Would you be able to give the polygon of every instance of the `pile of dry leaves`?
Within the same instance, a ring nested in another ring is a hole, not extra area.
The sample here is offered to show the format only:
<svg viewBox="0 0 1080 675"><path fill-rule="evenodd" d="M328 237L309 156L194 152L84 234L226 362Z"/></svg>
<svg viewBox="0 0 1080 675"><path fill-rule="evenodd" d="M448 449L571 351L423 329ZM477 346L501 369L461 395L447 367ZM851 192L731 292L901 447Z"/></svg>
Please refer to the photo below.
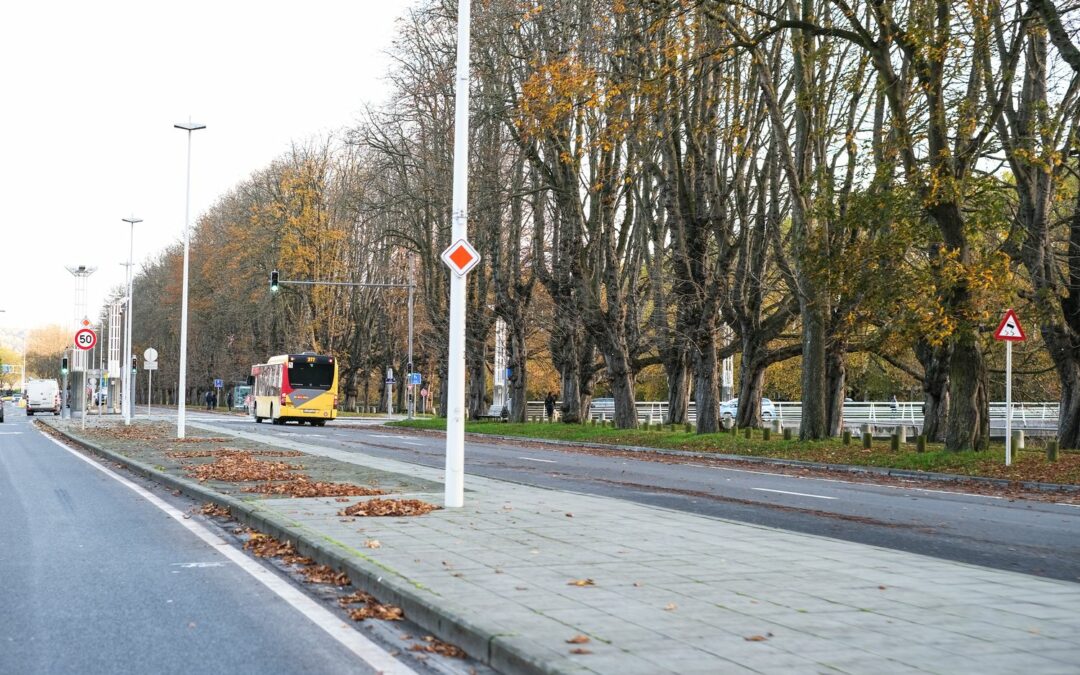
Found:
<svg viewBox="0 0 1080 675"><path fill-rule="evenodd" d="M369 496L386 494L382 490L343 483L337 483L318 481L313 481L306 475L295 476L286 482L274 483L267 482L243 488L242 492L276 495L287 495L294 497Z"/></svg>
<svg viewBox="0 0 1080 675"><path fill-rule="evenodd" d="M344 608L357 604L361 604L365 606L349 610L349 615L355 622L371 618L394 621L404 620L404 614L400 607L379 603L374 596L363 591L357 591L349 595L339 599L340 606Z"/></svg>
<svg viewBox="0 0 1080 675"><path fill-rule="evenodd" d="M338 516L412 516L423 515L441 507L415 499L381 499L377 498L358 503L339 511Z"/></svg>
<svg viewBox="0 0 1080 675"><path fill-rule="evenodd" d="M290 480L295 477L294 471L304 467L284 462L272 462L255 460L251 452L236 450L221 450L213 462L187 466L187 475L197 478L201 482L208 480L214 480L230 482L247 481Z"/></svg>
<svg viewBox="0 0 1080 675"><path fill-rule="evenodd" d="M207 502L201 506L200 512L204 515L215 517L228 518L232 517L230 510L226 507L215 504L211 502Z"/></svg>
<svg viewBox="0 0 1080 675"><path fill-rule="evenodd" d="M410 651L421 652L436 653L445 656L462 659L466 658L466 653L460 648L454 645L439 640L433 636L424 636L423 640L426 644L421 645L417 644L410 647Z"/></svg>

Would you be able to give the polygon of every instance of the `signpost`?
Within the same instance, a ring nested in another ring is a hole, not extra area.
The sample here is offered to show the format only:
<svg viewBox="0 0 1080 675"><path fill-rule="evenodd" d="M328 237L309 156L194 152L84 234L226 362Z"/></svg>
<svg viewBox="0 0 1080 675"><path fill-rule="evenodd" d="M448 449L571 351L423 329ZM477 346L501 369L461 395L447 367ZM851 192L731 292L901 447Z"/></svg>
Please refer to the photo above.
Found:
<svg viewBox="0 0 1080 675"><path fill-rule="evenodd" d="M1012 343L1026 340L1026 336L1013 309L1008 309L995 332L993 338L1006 343L1006 399L1005 462L1006 466L1011 466L1011 433L1012 405L1011 389L1012 381Z"/></svg>
<svg viewBox="0 0 1080 675"><path fill-rule="evenodd" d="M158 368L157 362L158 354L157 350L151 347L146 349L143 354L144 358L144 369L148 371L148 389L147 393L148 411L148 419L150 419L152 407L152 372Z"/></svg>
<svg viewBox="0 0 1080 675"><path fill-rule="evenodd" d="M77 348L84 351L90 351L97 343L97 334L92 328L82 328L75 333L74 342Z"/></svg>

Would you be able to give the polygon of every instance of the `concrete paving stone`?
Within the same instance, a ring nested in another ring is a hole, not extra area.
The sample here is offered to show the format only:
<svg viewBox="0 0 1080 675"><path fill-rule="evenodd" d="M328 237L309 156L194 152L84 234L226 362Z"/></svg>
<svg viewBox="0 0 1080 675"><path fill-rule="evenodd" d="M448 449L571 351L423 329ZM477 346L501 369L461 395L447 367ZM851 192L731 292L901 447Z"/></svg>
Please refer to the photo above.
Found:
<svg viewBox="0 0 1080 675"><path fill-rule="evenodd" d="M869 655L860 657L839 658L824 660L821 665L849 675L893 675L934 672L935 671L909 665L874 655Z"/></svg>
<svg viewBox="0 0 1080 675"><path fill-rule="evenodd" d="M1022 654L997 654L981 656L967 656L942 659L934 665L939 673L976 673L980 675L1015 675L1020 674L1043 675L1075 675L1079 670L1076 663L1068 664L1034 655Z"/></svg>

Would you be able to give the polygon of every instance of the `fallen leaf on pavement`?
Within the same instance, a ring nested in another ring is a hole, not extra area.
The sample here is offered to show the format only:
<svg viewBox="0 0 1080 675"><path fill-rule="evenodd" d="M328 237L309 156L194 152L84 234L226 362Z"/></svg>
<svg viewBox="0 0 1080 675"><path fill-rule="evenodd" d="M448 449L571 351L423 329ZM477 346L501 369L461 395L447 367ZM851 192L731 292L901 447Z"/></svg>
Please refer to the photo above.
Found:
<svg viewBox="0 0 1080 675"><path fill-rule="evenodd" d="M567 585L575 586L580 587L590 586L594 586L595 584L594 580L590 578L586 578L584 579L577 579L569 581Z"/></svg>
<svg viewBox="0 0 1080 675"><path fill-rule="evenodd" d="M745 641L760 642L768 640L768 637L761 635L754 635L750 636L743 637Z"/></svg>
<svg viewBox="0 0 1080 675"><path fill-rule="evenodd" d="M202 505L200 512L204 515L227 518L231 518L231 513L228 508L209 502Z"/></svg>
<svg viewBox="0 0 1080 675"><path fill-rule="evenodd" d="M665 611L673 611L677 609L677 604L673 602L667 604L664 608Z"/></svg>
<svg viewBox="0 0 1080 675"><path fill-rule="evenodd" d="M325 584L337 586L346 586L351 584L347 574L338 571L326 565L310 565L300 570L300 572L308 583L321 584Z"/></svg>
<svg viewBox="0 0 1080 675"><path fill-rule="evenodd" d="M567 643L572 644L582 644L590 642L590 638L586 636L581 634L577 634L571 638L566 640Z"/></svg>
<svg viewBox="0 0 1080 675"><path fill-rule="evenodd" d="M585 648L578 648L570 649L570 653L575 654L585 655L594 653L590 650Z"/></svg>
<svg viewBox="0 0 1080 675"><path fill-rule="evenodd" d="M365 547L372 549L377 549L381 548L381 543L376 539L369 539L365 541Z"/></svg>
<svg viewBox="0 0 1080 675"><path fill-rule="evenodd" d="M413 645L410 649L411 651L435 653L450 657L463 659L466 658L466 654L463 650L456 646L439 640L430 635L423 638L425 645Z"/></svg>

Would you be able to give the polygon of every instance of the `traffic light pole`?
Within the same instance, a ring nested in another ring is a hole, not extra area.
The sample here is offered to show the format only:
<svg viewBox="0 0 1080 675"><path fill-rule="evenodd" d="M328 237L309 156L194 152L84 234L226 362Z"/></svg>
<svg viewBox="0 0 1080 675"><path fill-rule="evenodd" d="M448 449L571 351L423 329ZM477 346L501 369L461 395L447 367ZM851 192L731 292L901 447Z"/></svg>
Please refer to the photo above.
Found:
<svg viewBox="0 0 1080 675"><path fill-rule="evenodd" d="M413 264L410 256L410 282L406 284L396 283L375 283L324 281L284 280L280 279L277 269L271 272L271 292L277 292L280 285L326 286L338 286L358 288L408 288L408 371L407 378L411 376L413 369L414 314L415 278ZM415 391L407 401L408 418L412 420L415 407Z"/></svg>

